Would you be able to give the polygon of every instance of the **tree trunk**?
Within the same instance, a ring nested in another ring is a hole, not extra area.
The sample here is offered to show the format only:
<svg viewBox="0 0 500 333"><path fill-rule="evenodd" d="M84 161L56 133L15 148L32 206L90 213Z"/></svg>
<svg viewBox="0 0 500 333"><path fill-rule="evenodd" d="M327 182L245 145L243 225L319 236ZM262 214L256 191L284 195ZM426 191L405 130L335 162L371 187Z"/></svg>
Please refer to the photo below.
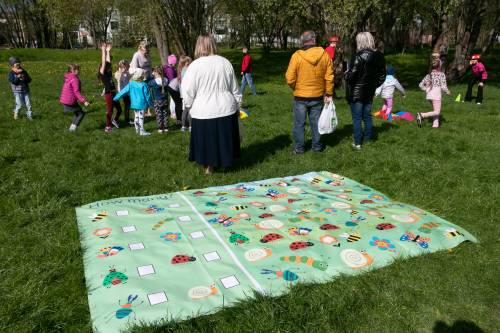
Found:
<svg viewBox="0 0 500 333"><path fill-rule="evenodd" d="M167 42L168 41L165 27L159 16L157 15L154 20L153 25L154 23L154 31L153 31L156 42L157 47L160 57L162 65L167 64L167 59L170 52Z"/></svg>

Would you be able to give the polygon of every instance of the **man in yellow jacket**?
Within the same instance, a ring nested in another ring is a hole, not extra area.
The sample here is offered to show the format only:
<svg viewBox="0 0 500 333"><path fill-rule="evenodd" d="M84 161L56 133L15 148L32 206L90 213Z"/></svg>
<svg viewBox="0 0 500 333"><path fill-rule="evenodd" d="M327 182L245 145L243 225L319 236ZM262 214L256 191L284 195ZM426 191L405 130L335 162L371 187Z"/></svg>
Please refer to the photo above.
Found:
<svg viewBox="0 0 500 333"><path fill-rule="evenodd" d="M324 146L320 141L320 135L318 129L318 121L325 102L331 102L333 90L333 69L332 62L327 52L321 47L316 47L315 33L311 31L306 31L301 35L302 49L297 51L292 56L286 74L286 79L287 83L294 91L294 120L293 135L295 143L293 154L303 154L305 141L304 135L306 119L308 114L312 133L312 150L316 152L320 152L324 150Z"/></svg>

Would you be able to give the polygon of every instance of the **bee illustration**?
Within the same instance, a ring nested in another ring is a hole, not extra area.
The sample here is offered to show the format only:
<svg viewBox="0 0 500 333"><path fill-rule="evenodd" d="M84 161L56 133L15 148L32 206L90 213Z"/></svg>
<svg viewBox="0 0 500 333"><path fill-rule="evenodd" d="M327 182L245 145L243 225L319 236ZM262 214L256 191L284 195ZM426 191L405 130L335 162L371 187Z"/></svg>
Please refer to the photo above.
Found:
<svg viewBox="0 0 500 333"><path fill-rule="evenodd" d="M103 286L107 288L112 288L110 287L116 285L120 284L124 284L128 281L128 276L121 272L117 272L115 268L111 267L108 274L106 276L103 281Z"/></svg>
<svg viewBox="0 0 500 333"><path fill-rule="evenodd" d="M311 184L315 185L320 183L323 182L321 178L317 177L315 177L311 180Z"/></svg>
<svg viewBox="0 0 500 333"><path fill-rule="evenodd" d="M242 205L235 205L230 207L232 208L230 209L238 211L239 210L243 210L247 208L248 208L248 206Z"/></svg>
<svg viewBox="0 0 500 333"><path fill-rule="evenodd" d="M249 238L241 234L237 233L234 232L234 231L230 231L231 235L229 238L229 242L233 244L238 245L243 244L249 242Z"/></svg>
<svg viewBox="0 0 500 333"><path fill-rule="evenodd" d="M307 236L312 230L313 229L302 227L293 227L288 229L289 234L293 236Z"/></svg>
<svg viewBox="0 0 500 333"><path fill-rule="evenodd" d="M156 205L151 205L147 207L149 208L144 209L146 210L144 211L149 214L155 214L163 212L166 209L164 208L159 207Z"/></svg>
<svg viewBox="0 0 500 333"><path fill-rule="evenodd" d="M274 201L275 201L282 198L286 198L287 196L287 194L281 194L277 191L272 189L268 189L267 194L266 192L266 196Z"/></svg>
<svg viewBox="0 0 500 333"><path fill-rule="evenodd" d="M430 232L431 234L431 230L440 226L442 224L435 222L431 221L433 222L428 222L421 225L421 226L418 230L421 232L429 234Z"/></svg>
<svg viewBox="0 0 500 333"><path fill-rule="evenodd" d="M314 246L314 243L310 242L298 241L294 242L292 242L289 246L290 250L295 251L301 249L303 249L309 247Z"/></svg>
<svg viewBox="0 0 500 333"><path fill-rule="evenodd" d="M262 243L266 243L278 240L282 238L283 238L283 236L279 234L275 233L270 233L265 235L260 239L261 244Z"/></svg>
<svg viewBox="0 0 500 333"><path fill-rule="evenodd" d="M279 261L294 263L300 264L301 263L323 271L327 271L328 265L325 261L319 261L307 256L284 256L279 258L281 260Z"/></svg>
<svg viewBox="0 0 500 333"><path fill-rule="evenodd" d="M275 274L277 278L281 278L286 281L288 282L292 282L298 280L299 276L295 273L289 270L285 270L285 271L278 270L262 269L260 274Z"/></svg>
<svg viewBox="0 0 500 333"><path fill-rule="evenodd" d="M376 227L377 230L389 230L395 228L396 226L390 223L379 223L381 224L377 224Z"/></svg>
<svg viewBox="0 0 500 333"><path fill-rule="evenodd" d="M122 305L121 305L119 301L119 305L122 307L115 312L115 317L118 319L122 319L127 317L133 313L135 314L133 310L132 309L132 303L137 300L138 296L139 295L129 295L126 303ZM142 303L143 302L139 303L142 304Z"/></svg>
<svg viewBox="0 0 500 333"><path fill-rule="evenodd" d="M103 219L108 216L108 215L107 211L101 211L103 212L93 214L93 215L89 217L92 219L92 222L97 222Z"/></svg>
<svg viewBox="0 0 500 333"><path fill-rule="evenodd" d="M328 224L323 224L318 228L321 230L337 230L341 228L335 225L330 224L326 223Z"/></svg>
<svg viewBox="0 0 500 333"><path fill-rule="evenodd" d="M99 251L99 255L98 253L97 258L103 258L113 256L117 254L124 249L123 247L119 246L111 246L113 247L109 247L101 248Z"/></svg>
<svg viewBox="0 0 500 333"><path fill-rule="evenodd" d="M405 234L400 237L400 240L403 241L415 242L416 243L421 247L425 249L429 247L428 243L430 240L430 238L426 237L421 237L420 235L416 235L416 237L413 233L409 232L405 232Z"/></svg>
<svg viewBox="0 0 500 333"><path fill-rule="evenodd" d="M446 231L445 235L447 238L451 238L459 236L463 236L463 234L459 232L459 231L454 228L447 228Z"/></svg>
<svg viewBox="0 0 500 333"><path fill-rule="evenodd" d="M196 261L196 258L192 256L186 255L175 255L171 260L171 264L180 264L187 263L191 262Z"/></svg>
<svg viewBox="0 0 500 333"><path fill-rule="evenodd" d="M362 238L360 234L358 233L354 233L350 234L346 233L344 233L339 236L345 238L346 238L347 242L355 242L359 241Z"/></svg>

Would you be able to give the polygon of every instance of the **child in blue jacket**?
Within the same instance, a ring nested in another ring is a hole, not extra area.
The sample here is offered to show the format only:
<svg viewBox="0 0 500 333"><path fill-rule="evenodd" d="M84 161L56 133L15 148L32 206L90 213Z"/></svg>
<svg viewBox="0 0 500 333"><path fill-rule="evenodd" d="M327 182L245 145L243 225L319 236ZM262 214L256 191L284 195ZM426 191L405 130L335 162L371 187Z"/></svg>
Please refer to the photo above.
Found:
<svg viewBox="0 0 500 333"><path fill-rule="evenodd" d="M156 115L156 119L158 128L158 132L162 134L168 131L168 118L167 114L168 98L168 92L167 90L169 81L164 75L162 67L158 66L153 69L152 73L153 75L153 79L149 81L148 85L151 87L151 91L154 103L154 107Z"/></svg>
<svg viewBox="0 0 500 333"><path fill-rule="evenodd" d="M144 113L146 109L153 106L151 96L147 85L144 81L144 72L141 68L136 68L130 82L115 96L113 100L117 101L125 95L130 95L131 104L130 109L134 111L135 117L134 122L136 133L142 136L150 135L151 133L145 131L144 126Z"/></svg>
<svg viewBox="0 0 500 333"><path fill-rule="evenodd" d="M26 115L28 120L32 120L32 109L30 101L29 92L29 84L32 80L27 71L21 66L21 62L18 58L14 57L9 57L9 63L11 70L8 75L8 79L10 83L12 91L14 95L15 99L15 107L13 113L13 118L18 120L19 112L23 105L25 106L27 110Z"/></svg>

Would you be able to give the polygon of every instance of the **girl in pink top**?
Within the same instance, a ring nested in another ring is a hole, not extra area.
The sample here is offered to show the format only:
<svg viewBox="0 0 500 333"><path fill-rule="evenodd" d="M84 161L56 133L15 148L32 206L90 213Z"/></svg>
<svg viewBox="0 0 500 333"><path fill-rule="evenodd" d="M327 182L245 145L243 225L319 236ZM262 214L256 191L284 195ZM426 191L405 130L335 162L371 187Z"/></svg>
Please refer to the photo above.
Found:
<svg viewBox="0 0 500 333"><path fill-rule="evenodd" d="M478 90L476 100L477 105L481 105L483 101L483 89L484 83L487 79L488 76L485 67L482 62L479 54L473 54L470 62L471 74L472 74L469 80L468 85L467 91L463 102L470 102L472 99L472 90L474 85L478 82Z"/></svg>
<svg viewBox="0 0 500 333"><path fill-rule="evenodd" d="M86 106L90 105L86 98L82 95L80 90L81 86L80 80L78 74L79 74L80 66L77 64L69 64L67 74L66 72L64 76L64 82L61 93L60 98L60 103L63 104L64 112L69 112L74 113L73 119L70 127L68 131L74 132L82 120L84 116L84 112L78 102L80 102Z"/></svg>
<svg viewBox="0 0 500 333"><path fill-rule="evenodd" d="M441 62L437 59L433 59L432 61L430 73L426 75L419 85L420 89L426 92L426 98L431 104L433 108L433 112L417 113L417 122L419 126L422 126L422 119L427 118L433 118L433 128L439 128L440 126L439 120L441 109L441 96L443 91L449 95L451 94L447 87L446 78L445 74L441 70Z"/></svg>

